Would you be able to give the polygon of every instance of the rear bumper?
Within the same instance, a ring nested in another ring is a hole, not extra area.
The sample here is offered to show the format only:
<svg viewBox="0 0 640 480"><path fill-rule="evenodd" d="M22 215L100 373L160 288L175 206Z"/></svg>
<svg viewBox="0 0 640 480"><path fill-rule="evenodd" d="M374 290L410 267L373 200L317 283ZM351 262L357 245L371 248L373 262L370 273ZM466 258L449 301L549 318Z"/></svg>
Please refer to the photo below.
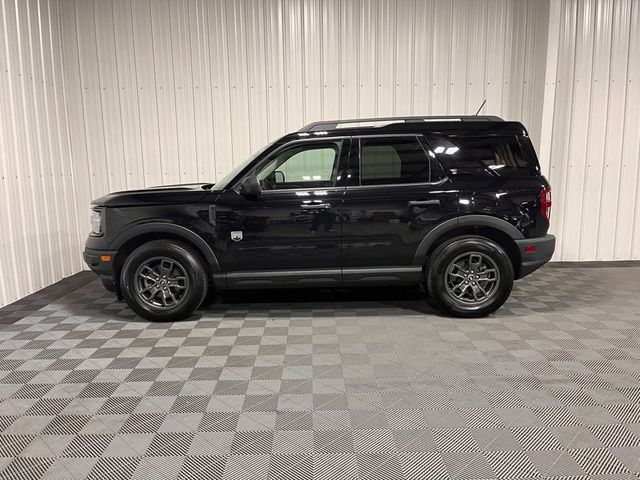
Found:
<svg viewBox="0 0 640 480"><path fill-rule="evenodd" d="M99 275L105 287L106 288L111 291L117 291L117 284L114 271L113 264L117 251L96 250L86 248L83 253L83 257L85 262L93 272ZM106 257L110 257L108 261L105 260Z"/></svg>
<svg viewBox="0 0 640 480"><path fill-rule="evenodd" d="M521 259L520 267L516 274L516 279L523 278L536 270L549 261L554 253L556 240L554 235L548 234L542 237L518 240L516 240ZM528 253L525 250L528 246L530 250L536 250Z"/></svg>

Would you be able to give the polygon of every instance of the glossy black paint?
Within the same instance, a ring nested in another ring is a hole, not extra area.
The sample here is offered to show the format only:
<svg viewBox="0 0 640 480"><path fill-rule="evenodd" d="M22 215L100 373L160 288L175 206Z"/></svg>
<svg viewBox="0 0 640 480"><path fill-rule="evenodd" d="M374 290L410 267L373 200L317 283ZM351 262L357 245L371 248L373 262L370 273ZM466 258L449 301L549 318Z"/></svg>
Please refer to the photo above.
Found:
<svg viewBox="0 0 640 480"><path fill-rule="evenodd" d="M399 266L411 266L418 245L427 233L443 220L457 216L456 191L446 189L448 181L437 185L402 185L386 187L349 187L345 193L342 240L343 258L342 262L344 267Z"/></svg>
<svg viewBox="0 0 640 480"><path fill-rule="evenodd" d="M193 184L175 185L152 187L147 189L116 192L111 193L94 200L91 204L96 206L117 207L144 206L174 204L181 204L194 203L206 197L213 185L212 183L195 183Z"/></svg>
<svg viewBox="0 0 640 480"><path fill-rule="evenodd" d="M275 191L265 192L258 198L247 198L231 189L225 192L216 200L216 230L220 239L219 246L220 264L225 272L288 269L340 268L341 211L344 187L333 188L292 191ZM232 240L232 231L242 232L243 238L239 241Z"/></svg>
<svg viewBox="0 0 640 480"><path fill-rule="evenodd" d="M502 219L516 227L526 238L530 238L545 235L549 226L540 213L540 192L543 186L548 186L548 182L542 177L530 179L501 178L477 179L459 179L453 182L458 198L459 215L478 214L490 215Z"/></svg>
<svg viewBox="0 0 640 480"><path fill-rule="evenodd" d="M393 124L380 128L342 128L333 131L289 134L272 144L223 184L189 184L113 193L95 200L92 204L104 212L104 236L87 238L85 256L90 267L117 288L118 273L126 255L145 240L164 236L191 243L207 261L211 276L218 288L241 288L249 286L317 285L410 283L422 281L421 266L428 257L430 249L419 247L428 236L443 238L473 231L474 227L455 219L479 214L496 220L484 229L497 227L514 254L514 267L518 273L523 261L531 271L547 261L547 257L524 257L516 240L534 238L545 242L545 256L553 247L546 236L548 224L540 213L540 189L549 184L538 172L525 176L453 177L444 175L437 155L433 155L432 182L408 185L358 186L358 154L357 137L372 135L417 135L428 149L437 137L517 135L527 154L538 164L524 126L517 122L483 122L435 122ZM262 192L258 195L242 195L238 184L280 148L293 142L334 139L346 139L340 157L340 180L335 187ZM101 252L111 252L113 259L106 265L94 265ZM509 223L520 233L515 235L506 227L500 229L501 222ZM234 242L232 232L242 232L242 239Z"/></svg>

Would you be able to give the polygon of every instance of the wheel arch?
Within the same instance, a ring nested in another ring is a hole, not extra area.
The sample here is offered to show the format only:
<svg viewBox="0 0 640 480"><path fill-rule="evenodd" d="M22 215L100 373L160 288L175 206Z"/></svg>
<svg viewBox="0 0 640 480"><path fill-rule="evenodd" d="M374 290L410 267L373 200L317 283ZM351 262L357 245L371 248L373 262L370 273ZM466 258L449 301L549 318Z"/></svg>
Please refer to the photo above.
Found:
<svg viewBox="0 0 640 480"><path fill-rule="evenodd" d="M512 263L515 274L519 271L521 260L519 250L515 240L524 238L521 232L511 224L506 221L496 217L485 215L468 215L448 220L437 226L426 235L420 244L414 256L414 265L420 265L424 268L435 249L443 243L455 237L463 235L475 235L489 238L505 249Z"/></svg>
<svg viewBox="0 0 640 480"><path fill-rule="evenodd" d="M109 248L117 251L113 264L115 280L119 278L122 267L128 255L140 246L150 241L160 239L175 240L190 246L199 257L207 269L207 277L212 278L221 272L218 260L210 246L196 233L183 226L162 222L154 222L141 225L128 229L111 242Z"/></svg>

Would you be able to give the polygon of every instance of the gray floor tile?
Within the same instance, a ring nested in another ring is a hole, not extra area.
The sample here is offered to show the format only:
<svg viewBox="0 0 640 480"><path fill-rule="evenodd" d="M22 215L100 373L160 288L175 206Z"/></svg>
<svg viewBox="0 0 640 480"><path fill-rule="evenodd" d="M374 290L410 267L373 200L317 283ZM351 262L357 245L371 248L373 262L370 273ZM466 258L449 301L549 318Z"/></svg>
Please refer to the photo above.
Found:
<svg viewBox="0 0 640 480"><path fill-rule="evenodd" d="M192 319L177 323L152 323L138 318L86 272L58 283L39 295L36 310L29 307L34 298L1 310L12 314L0 327L0 477L4 478L295 479L558 478L630 478L640 476L640 304L637 300L640 267L580 267L551 265L518 282L504 308L489 318L466 320L448 318L433 312L419 292L392 290L254 292L215 298Z"/></svg>

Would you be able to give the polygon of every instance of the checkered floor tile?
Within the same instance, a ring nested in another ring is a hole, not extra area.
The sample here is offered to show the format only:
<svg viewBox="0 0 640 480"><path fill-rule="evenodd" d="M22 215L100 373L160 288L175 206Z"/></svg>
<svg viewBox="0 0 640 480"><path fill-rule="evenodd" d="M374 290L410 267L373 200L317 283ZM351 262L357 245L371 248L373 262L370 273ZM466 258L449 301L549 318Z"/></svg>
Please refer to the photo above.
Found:
<svg viewBox="0 0 640 480"><path fill-rule="evenodd" d="M493 317L470 320L447 318L431 310L419 291L390 290L240 292L212 298L191 320L177 323L152 323L135 316L89 273L82 273L0 310L0 478L119 479L360 479L492 478L507 479L564 478L640 479L640 266L549 266L518 282L508 303Z"/></svg>

